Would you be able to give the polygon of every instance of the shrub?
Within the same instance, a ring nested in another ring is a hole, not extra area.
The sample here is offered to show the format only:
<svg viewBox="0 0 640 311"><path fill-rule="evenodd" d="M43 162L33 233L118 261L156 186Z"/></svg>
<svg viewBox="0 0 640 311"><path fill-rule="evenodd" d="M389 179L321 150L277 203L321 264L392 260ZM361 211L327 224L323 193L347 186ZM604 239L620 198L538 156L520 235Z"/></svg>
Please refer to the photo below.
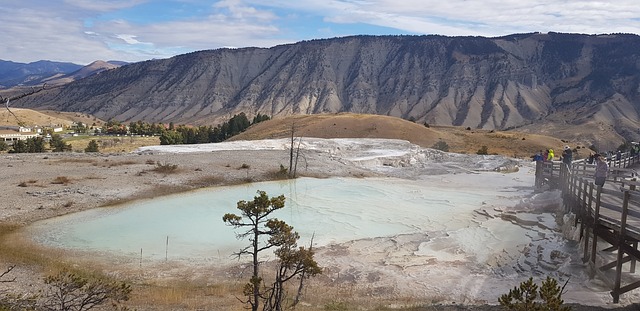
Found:
<svg viewBox="0 0 640 311"><path fill-rule="evenodd" d="M478 155L486 155L490 154L488 152L488 147L485 145L483 145L477 152Z"/></svg>
<svg viewBox="0 0 640 311"><path fill-rule="evenodd" d="M64 176L58 176L50 183L55 184L61 184L65 185L71 183L71 181L68 177Z"/></svg>
<svg viewBox="0 0 640 311"><path fill-rule="evenodd" d="M240 169L249 169L250 167L248 164L244 163L240 166Z"/></svg>
<svg viewBox="0 0 640 311"><path fill-rule="evenodd" d="M431 148L439 150L446 152L449 152L449 145L444 141L440 140L431 147Z"/></svg>
<svg viewBox="0 0 640 311"><path fill-rule="evenodd" d="M564 301L561 298L563 292L556 280L548 276L539 287L534 283L532 278L520 283L519 287L514 287L508 294L502 295L499 299L499 303L508 310L547 311L570 311L571 307L567 306L563 306Z"/></svg>
<svg viewBox="0 0 640 311"><path fill-rule="evenodd" d="M131 291L131 286L125 283L107 281L102 279L85 277L68 271L63 271L56 275L47 277L44 281L48 288L44 293L44 297L43 306L45 310L65 310L74 311L89 310L100 306L109 303L117 310L118 304L129 299Z"/></svg>
<svg viewBox="0 0 640 311"><path fill-rule="evenodd" d="M160 173L167 174L176 172L178 165L174 164L166 163L162 163L158 162L153 170L154 171L158 173Z"/></svg>
<svg viewBox="0 0 640 311"><path fill-rule="evenodd" d="M99 152L98 142L97 144L96 140L91 140L88 144L84 151L88 153L91 152Z"/></svg>

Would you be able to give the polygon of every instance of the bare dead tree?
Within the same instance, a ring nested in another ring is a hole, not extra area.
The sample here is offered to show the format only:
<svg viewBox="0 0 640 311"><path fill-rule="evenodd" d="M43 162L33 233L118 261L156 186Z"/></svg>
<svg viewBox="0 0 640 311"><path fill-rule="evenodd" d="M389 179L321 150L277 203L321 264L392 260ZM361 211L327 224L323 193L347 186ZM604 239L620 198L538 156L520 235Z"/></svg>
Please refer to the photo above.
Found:
<svg viewBox="0 0 640 311"><path fill-rule="evenodd" d="M3 280L3 276L4 277L12 271L15 267L15 265L11 265L13 266L9 266L4 272L0 273L0 283L6 283L13 282L17 279L14 277L13 279L7 280Z"/></svg>
<svg viewBox="0 0 640 311"><path fill-rule="evenodd" d="M306 163L306 159L302 153L301 153L300 149L302 138L298 136L297 143L296 147L295 130L295 123L292 123L291 132L290 154L289 163L288 178L297 178L297 167L301 154Z"/></svg>
<svg viewBox="0 0 640 311"><path fill-rule="evenodd" d="M28 294L22 294L20 295L11 293L8 291L0 290L0 310L35 310L35 304L37 297L36 295ZM7 279L2 280L15 268L15 265L10 265L4 272L0 273L0 283L8 283L15 282L17 278Z"/></svg>
<svg viewBox="0 0 640 311"><path fill-rule="evenodd" d="M305 269L300 273L299 280L298 289L296 295L292 304L292 307L295 307L299 302L302 295L303 290L304 286L304 280L309 277L308 272L309 271ZM313 241L315 236L315 232L312 236L309 246L308 250L313 253L312 247L313 245Z"/></svg>
<svg viewBox="0 0 640 311"><path fill-rule="evenodd" d="M14 101L34 94L42 91L45 90L46 83L44 84L43 84L41 88L32 88L30 92L23 93L19 95L11 97L3 98L5 97L0 96L0 101L5 102L5 107L10 114L17 120L18 125L22 126L24 124L17 116L14 112L10 110L9 105L10 101Z"/></svg>
<svg viewBox="0 0 640 311"><path fill-rule="evenodd" d="M291 139L290 146L289 165L289 178L293 178L294 176L294 169L293 165L294 157L294 144L295 126L295 122L293 122L291 126Z"/></svg>

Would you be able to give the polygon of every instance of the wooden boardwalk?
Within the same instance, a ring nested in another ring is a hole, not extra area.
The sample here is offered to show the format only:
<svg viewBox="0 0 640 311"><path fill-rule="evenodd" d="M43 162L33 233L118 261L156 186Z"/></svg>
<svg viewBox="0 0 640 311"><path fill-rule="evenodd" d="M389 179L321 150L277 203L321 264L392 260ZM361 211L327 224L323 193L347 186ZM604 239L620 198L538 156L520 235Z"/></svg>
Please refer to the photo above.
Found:
<svg viewBox="0 0 640 311"><path fill-rule="evenodd" d="M640 156L636 155L623 154L620 160L608 160L610 167L609 175L603 188L593 184L593 176L596 164L588 164L583 160L575 161L569 166L561 162L538 162L536 168L536 186L562 190L562 195L565 211L576 214L576 224L579 228L584 262L589 262L593 272L601 277L610 286L614 304L618 303L620 295L640 287L640 274L636 273L636 263L640 258L639 242L640 238L640 180L634 168L640 169Z"/></svg>

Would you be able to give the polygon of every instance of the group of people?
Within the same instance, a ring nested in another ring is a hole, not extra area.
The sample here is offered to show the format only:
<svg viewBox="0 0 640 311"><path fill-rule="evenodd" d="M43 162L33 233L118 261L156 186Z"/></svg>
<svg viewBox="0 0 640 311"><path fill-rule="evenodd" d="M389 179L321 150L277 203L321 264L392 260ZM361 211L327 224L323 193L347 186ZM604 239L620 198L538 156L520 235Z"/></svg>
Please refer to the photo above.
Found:
<svg viewBox="0 0 640 311"><path fill-rule="evenodd" d="M541 150L533 156L532 155L533 161L552 161L555 157L554 150L552 149L547 149L543 151ZM565 146L561 155L561 159L563 163L568 164L572 163L571 162L573 157L571 148L569 146Z"/></svg>
<svg viewBox="0 0 640 311"><path fill-rule="evenodd" d="M604 156L598 153L597 153L590 156L588 163L592 164L595 162L596 167L594 173L595 185L602 187L606 180L609 170L609 166ZM555 155L553 149L548 149L543 152L542 150L537 153L532 157L534 161L539 162L552 161ZM565 146L563 150L562 154L560 158L565 165L570 166L573 159L573 151L569 146ZM621 156L619 151L616 155L618 158Z"/></svg>

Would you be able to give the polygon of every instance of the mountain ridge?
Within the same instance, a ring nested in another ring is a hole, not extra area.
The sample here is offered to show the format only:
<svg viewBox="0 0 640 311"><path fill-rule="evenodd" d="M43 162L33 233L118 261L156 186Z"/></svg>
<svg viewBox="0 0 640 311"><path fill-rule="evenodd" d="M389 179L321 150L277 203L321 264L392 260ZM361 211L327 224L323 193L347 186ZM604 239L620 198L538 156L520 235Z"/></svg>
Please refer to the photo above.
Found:
<svg viewBox="0 0 640 311"><path fill-rule="evenodd" d="M551 134L572 140L588 140L608 148L627 140L639 140L640 67L640 36L628 34L590 35L550 33L531 33L492 38L431 36L357 36L312 40L266 48L217 49L187 53L167 59L132 63L15 101L21 107L90 113L102 119L201 124L218 122L240 112L253 116L258 113L274 116L344 112L389 115L428 124L457 126L489 130L518 130Z"/></svg>
<svg viewBox="0 0 640 311"><path fill-rule="evenodd" d="M59 62L44 60L28 63L21 63L10 61L0 60L0 89L10 89L16 87L28 87L41 85L46 83L50 85L57 85L66 84L74 81L102 71L119 67L127 63L118 61L105 61L97 60L85 66L67 62Z"/></svg>

